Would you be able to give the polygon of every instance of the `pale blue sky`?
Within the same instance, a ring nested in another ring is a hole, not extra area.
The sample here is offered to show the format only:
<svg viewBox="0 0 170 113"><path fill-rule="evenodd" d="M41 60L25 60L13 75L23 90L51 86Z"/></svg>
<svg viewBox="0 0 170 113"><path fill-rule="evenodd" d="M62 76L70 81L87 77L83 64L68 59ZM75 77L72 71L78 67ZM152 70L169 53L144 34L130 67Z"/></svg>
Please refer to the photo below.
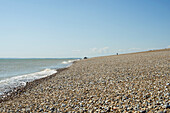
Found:
<svg viewBox="0 0 170 113"><path fill-rule="evenodd" d="M13 57L39 58L46 57L75 57L92 56L109 55L117 53L139 51L158 48L165 48L170 47L170 0L0 0L0 58Z"/></svg>

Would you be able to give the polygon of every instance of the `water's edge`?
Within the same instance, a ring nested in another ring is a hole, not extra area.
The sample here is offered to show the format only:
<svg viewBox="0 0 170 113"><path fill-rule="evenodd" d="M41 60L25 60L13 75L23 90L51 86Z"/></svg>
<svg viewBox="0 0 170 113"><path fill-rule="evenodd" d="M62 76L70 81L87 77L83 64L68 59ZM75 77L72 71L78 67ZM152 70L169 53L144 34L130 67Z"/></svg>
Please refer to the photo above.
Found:
<svg viewBox="0 0 170 113"><path fill-rule="evenodd" d="M29 90L41 83L41 82L46 81L49 79L50 79L55 76L57 75L55 74L58 74L63 71L68 69L73 63L75 63L78 61L73 61L71 65L67 66L68 67L56 69L57 72L51 75L38 79L36 79L30 82L27 82L26 85L22 86L19 86L15 88L10 90L10 91L3 93L5 94L0 95L0 103L13 99L19 97L22 93L27 92L25 91L29 89Z"/></svg>
<svg viewBox="0 0 170 113"><path fill-rule="evenodd" d="M10 91L5 93L6 94L0 95L0 103L6 101L19 97L19 95L20 95L26 91L28 89L30 89L36 86L42 82L43 81L45 81L52 78L53 77L57 75L55 74L58 74L63 71L69 68L70 67L65 67L67 68L63 68L57 69L57 73L55 73L46 77L38 79L36 79L31 82L27 82L25 86L21 86L17 87Z"/></svg>

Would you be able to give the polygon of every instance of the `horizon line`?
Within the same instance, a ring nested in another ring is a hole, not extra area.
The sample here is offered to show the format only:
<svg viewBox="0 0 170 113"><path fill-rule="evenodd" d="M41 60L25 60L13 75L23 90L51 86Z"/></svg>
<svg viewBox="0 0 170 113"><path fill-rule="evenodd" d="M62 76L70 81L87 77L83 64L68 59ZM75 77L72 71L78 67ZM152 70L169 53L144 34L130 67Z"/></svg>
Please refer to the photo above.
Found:
<svg viewBox="0 0 170 113"><path fill-rule="evenodd" d="M14 57L10 58L0 58L1 59L81 59L77 57L78 58L74 57L76 58L73 57L69 58L23 58Z"/></svg>

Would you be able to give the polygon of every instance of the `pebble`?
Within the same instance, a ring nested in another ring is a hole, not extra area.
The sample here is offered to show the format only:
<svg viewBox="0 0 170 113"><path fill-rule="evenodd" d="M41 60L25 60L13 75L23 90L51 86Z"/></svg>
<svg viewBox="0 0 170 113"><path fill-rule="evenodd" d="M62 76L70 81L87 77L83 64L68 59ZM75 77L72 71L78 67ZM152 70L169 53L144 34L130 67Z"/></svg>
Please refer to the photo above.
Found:
<svg viewBox="0 0 170 113"><path fill-rule="evenodd" d="M66 107L66 105L64 104L60 105L63 107Z"/></svg>
<svg viewBox="0 0 170 113"><path fill-rule="evenodd" d="M170 83L165 84L168 86L170 86Z"/></svg>
<svg viewBox="0 0 170 113"><path fill-rule="evenodd" d="M20 112L71 112L81 112L79 113L87 112L104 112L130 112L151 113L153 112L166 113L170 112L170 108L169 104L170 96L169 90L170 82L169 67L170 49L165 51L149 52L144 53L110 56L100 57L94 58L90 58L85 60L81 60L75 63L67 69L63 71L58 73L54 76L49 79L45 79L42 81L37 83L31 88L26 89L25 93L22 93L15 96L18 98L10 99L1 103L0 104L0 112L4 113L9 111Z"/></svg>
<svg viewBox="0 0 170 113"><path fill-rule="evenodd" d="M26 108L26 112L30 112L32 110L30 108Z"/></svg>
<svg viewBox="0 0 170 113"><path fill-rule="evenodd" d="M39 112L42 112L43 110L44 109L40 109Z"/></svg>
<svg viewBox="0 0 170 113"><path fill-rule="evenodd" d="M166 109L170 108L170 105L166 105L165 109L166 107Z"/></svg>

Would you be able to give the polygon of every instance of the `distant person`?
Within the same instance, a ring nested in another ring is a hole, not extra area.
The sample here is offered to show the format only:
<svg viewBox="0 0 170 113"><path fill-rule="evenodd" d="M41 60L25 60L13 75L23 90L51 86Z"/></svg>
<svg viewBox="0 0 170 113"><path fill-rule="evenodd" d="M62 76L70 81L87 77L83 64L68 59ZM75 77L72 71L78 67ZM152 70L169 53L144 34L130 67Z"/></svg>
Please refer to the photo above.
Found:
<svg viewBox="0 0 170 113"><path fill-rule="evenodd" d="M118 52L117 55L119 55Z"/></svg>

